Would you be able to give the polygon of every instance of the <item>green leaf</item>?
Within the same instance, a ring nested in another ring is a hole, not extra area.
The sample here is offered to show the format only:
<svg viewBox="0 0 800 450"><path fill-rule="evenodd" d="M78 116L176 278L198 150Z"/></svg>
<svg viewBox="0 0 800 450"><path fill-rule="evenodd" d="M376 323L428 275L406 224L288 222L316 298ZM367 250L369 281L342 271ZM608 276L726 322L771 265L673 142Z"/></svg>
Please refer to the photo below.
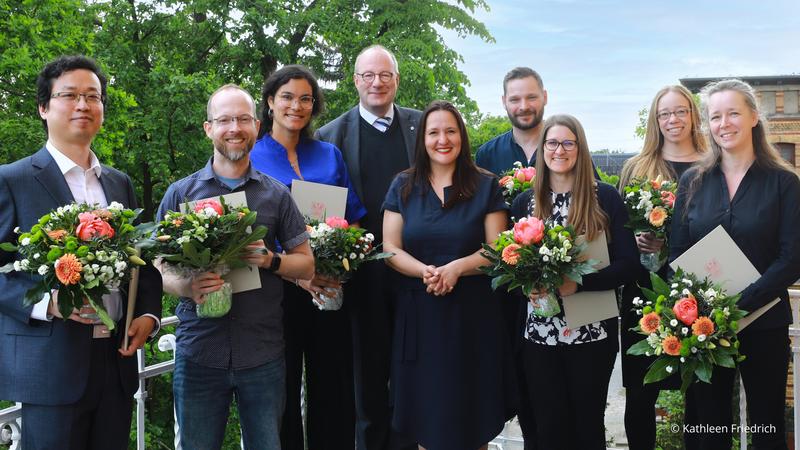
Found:
<svg viewBox="0 0 800 450"><path fill-rule="evenodd" d="M633 345L625 352L629 355L645 355L648 351L652 354L654 350L650 344L649 344L646 339L640 341Z"/></svg>
<svg viewBox="0 0 800 450"><path fill-rule="evenodd" d="M713 371L713 366L710 362L706 361L700 361L700 363L694 371L698 378L700 380L706 383L710 383Z"/></svg>
<svg viewBox="0 0 800 450"><path fill-rule="evenodd" d="M669 285L655 272L651 272L650 275L651 282L653 287L653 291L663 295L667 296L670 291Z"/></svg>
<svg viewBox="0 0 800 450"><path fill-rule="evenodd" d="M669 377L672 373L667 372L666 367L671 366L674 372L679 369L680 363L678 359L674 357L665 356L661 356L653 362L645 376L644 381L645 384L657 382Z"/></svg>
<svg viewBox="0 0 800 450"><path fill-rule="evenodd" d="M3 242L5 243L0 243L0 249L7 252L12 253L16 252L18 250L18 246L15 245L7 242Z"/></svg>

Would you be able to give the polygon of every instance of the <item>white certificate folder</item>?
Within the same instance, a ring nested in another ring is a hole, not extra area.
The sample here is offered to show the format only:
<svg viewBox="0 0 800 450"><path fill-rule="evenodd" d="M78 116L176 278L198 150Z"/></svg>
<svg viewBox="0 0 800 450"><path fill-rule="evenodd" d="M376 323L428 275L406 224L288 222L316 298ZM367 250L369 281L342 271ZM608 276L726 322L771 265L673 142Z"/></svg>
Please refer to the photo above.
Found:
<svg viewBox="0 0 800 450"><path fill-rule="evenodd" d="M233 293L237 293L261 288L261 281L259 271L256 266L251 264L246 267L233 270L223 277L227 281L231 283ZM208 199L218 199L223 196L226 204L232 207L247 206L247 201L245 192L241 191L219 196L211 197ZM200 199L188 202L188 205L191 209ZM179 205L181 212L185 212L187 204L183 203Z"/></svg>
<svg viewBox="0 0 800 450"><path fill-rule="evenodd" d="M707 277L711 280L722 285L728 294L732 295L740 292L758 279L761 275L720 224L669 265L673 270L677 270L679 267L701 279ZM743 329L780 301L779 297L764 306L754 311L750 311L746 317L739 321L739 331Z"/></svg>
<svg viewBox="0 0 800 450"><path fill-rule="evenodd" d="M573 330L581 326L618 316L619 314L615 290L607 290L605 291L583 291L562 298L564 309L565 319L569 328ZM608 251L607 241L605 233L601 233L595 240L588 242L587 248L580 254L587 259L593 259L599 261L595 268L599 270L610 265L610 259Z"/></svg>
<svg viewBox="0 0 800 450"><path fill-rule="evenodd" d="M345 217L348 189L343 187L299 180L293 180L291 188L291 194L301 213L308 218L323 221L328 217L338 216L339 217Z"/></svg>

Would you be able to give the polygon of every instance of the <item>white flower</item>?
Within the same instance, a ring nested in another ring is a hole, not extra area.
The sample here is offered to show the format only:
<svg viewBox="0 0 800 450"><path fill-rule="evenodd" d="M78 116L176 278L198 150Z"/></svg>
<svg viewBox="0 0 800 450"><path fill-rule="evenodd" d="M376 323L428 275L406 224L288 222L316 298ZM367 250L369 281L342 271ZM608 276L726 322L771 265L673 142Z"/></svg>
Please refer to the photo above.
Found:
<svg viewBox="0 0 800 450"><path fill-rule="evenodd" d="M680 359L681 362L684 363L686 362L685 357L681 356Z"/></svg>
<svg viewBox="0 0 800 450"><path fill-rule="evenodd" d="M550 258L550 257L546 255L542 257L542 260L545 262L549 262Z"/></svg>
<svg viewBox="0 0 800 450"><path fill-rule="evenodd" d="M49 269L47 265L41 265L38 269L38 273L43 276L47 273Z"/></svg>
<svg viewBox="0 0 800 450"><path fill-rule="evenodd" d="M682 279L683 283L690 287L692 286L692 281L688 279Z"/></svg>
<svg viewBox="0 0 800 450"><path fill-rule="evenodd" d="M672 289L677 289L679 285L677 284L679 283L672 283L671 286Z"/></svg>
<svg viewBox="0 0 800 450"><path fill-rule="evenodd" d="M359 253L359 259L363 259L365 258L365 254L361 253L360 255Z"/></svg>
<svg viewBox="0 0 800 450"><path fill-rule="evenodd" d="M633 302L634 305L639 305L641 301L641 298L637 296L638 297L634 297Z"/></svg>
<svg viewBox="0 0 800 450"><path fill-rule="evenodd" d="M118 261L115 263L115 267L116 271L120 272L124 272L124 271L127 267L127 263L123 261Z"/></svg>
<svg viewBox="0 0 800 450"><path fill-rule="evenodd" d="M678 321L676 319L672 319L670 322L670 325L674 327L678 325Z"/></svg>
<svg viewBox="0 0 800 450"><path fill-rule="evenodd" d="M717 296L717 292L712 288L709 288L708 290L703 293L704 297L705 297L710 300L716 297Z"/></svg>
<svg viewBox="0 0 800 450"><path fill-rule="evenodd" d="M109 204L107 209L113 211L119 211L123 209L124 209L124 207L121 203L114 201L112 201L111 204Z"/></svg>
<svg viewBox="0 0 800 450"><path fill-rule="evenodd" d="M670 375L673 371L674 370L672 366L669 365L665 367L665 371L666 369L667 373L670 373Z"/></svg>
<svg viewBox="0 0 800 450"><path fill-rule="evenodd" d="M701 334L696 338L698 338L698 342L704 342L706 340L706 336L705 334Z"/></svg>
<svg viewBox="0 0 800 450"><path fill-rule="evenodd" d="M14 270L17 271L22 271L20 263L20 261L14 261L13 264Z"/></svg>
<svg viewBox="0 0 800 450"><path fill-rule="evenodd" d="M356 259L357 257L357 255L355 253L351 252L349 256L350 259Z"/></svg>
<svg viewBox="0 0 800 450"><path fill-rule="evenodd" d="M687 296L691 295L691 291L690 293L689 289L685 288L682 290L682 294Z"/></svg>
<svg viewBox="0 0 800 450"><path fill-rule="evenodd" d="M681 330L682 334L684 335L688 335L689 331L688 327L683 327Z"/></svg>
<svg viewBox="0 0 800 450"><path fill-rule="evenodd" d="M41 255L40 253L35 253L33 256L34 259L39 259Z"/></svg>
<svg viewBox="0 0 800 450"><path fill-rule="evenodd" d="M13 233L19 234L20 230L21 229L17 226L18 227L15 227L13 231L15 232Z"/></svg>
<svg viewBox="0 0 800 450"><path fill-rule="evenodd" d="M698 349L695 347L691 347L691 349L690 349L693 354L697 353Z"/></svg>
<svg viewBox="0 0 800 450"><path fill-rule="evenodd" d="M632 198L635 194L636 193L632 191L627 194L626 193L626 198Z"/></svg>
<svg viewBox="0 0 800 450"><path fill-rule="evenodd" d="M20 262L20 267L23 271L27 271L29 269L30 263L28 259L22 259Z"/></svg>
<svg viewBox="0 0 800 450"><path fill-rule="evenodd" d="M671 290L669 295L670 297L674 297L674 296L678 295L678 291L673 289L674 290Z"/></svg>
<svg viewBox="0 0 800 450"><path fill-rule="evenodd" d="M652 356L651 352L647 351L645 352L645 356Z"/></svg>
<svg viewBox="0 0 800 450"><path fill-rule="evenodd" d="M22 239L21 244L22 246L26 246L30 244L30 238L26 238L28 237Z"/></svg>
<svg viewBox="0 0 800 450"><path fill-rule="evenodd" d="M539 251L539 254L542 255L552 255L552 251L544 245L543 244Z"/></svg>

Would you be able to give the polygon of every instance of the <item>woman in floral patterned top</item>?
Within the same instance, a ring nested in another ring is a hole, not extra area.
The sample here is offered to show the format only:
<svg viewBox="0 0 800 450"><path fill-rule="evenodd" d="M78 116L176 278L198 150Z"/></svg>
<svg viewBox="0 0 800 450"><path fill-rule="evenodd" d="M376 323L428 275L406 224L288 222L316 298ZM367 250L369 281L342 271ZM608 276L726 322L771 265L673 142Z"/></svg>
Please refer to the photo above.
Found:
<svg viewBox="0 0 800 450"><path fill-rule="evenodd" d="M608 386L618 346L618 317L571 329L567 327L563 312L551 317L541 317L533 314L533 308L529 305L525 326L522 352L526 390L535 416L539 449L605 449L604 415ZM556 115L545 122L536 163L537 175L533 189L517 197L512 208L513 217L533 216L573 227L590 242L604 233L608 242L610 265L593 274L584 276L580 285L567 278L557 293L562 298L580 291L597 291L614 289L630 281L638 264L638 254L632 232L623 226L628 219L623 201L614 187L594 180L589 148L581 124L572 116Z"/></svg>

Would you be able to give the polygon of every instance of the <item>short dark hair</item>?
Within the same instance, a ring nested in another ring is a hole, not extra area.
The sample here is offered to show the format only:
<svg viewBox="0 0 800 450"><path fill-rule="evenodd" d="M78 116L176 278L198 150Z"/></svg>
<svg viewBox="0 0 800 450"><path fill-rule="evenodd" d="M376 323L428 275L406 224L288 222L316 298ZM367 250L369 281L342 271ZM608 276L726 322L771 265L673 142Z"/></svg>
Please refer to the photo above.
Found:
<svg viewBox="0 0 800 450"><path fill-rule="evenodd" d="M71 55L67 56L61 56L46 64L38 76L36 81L37 89L37 104L46 108L49 104L51 98L53 82L65 73L73 70L84 69L93 72L98 78L101 84L101 93L104 103L106 99L107 89L107 78L94 59L81 55Z"/></svg>
<svg viewBox="0 0 800 450"><path fill-rule="evenodd" d="M277 70L270 75L265 82L262 89L262 115L261 126L258 136L259 139L270 132L273 124L273 119L270 114L270 110L268 102L269 97L273 97L281 87L293 79L305 79L310 85L312 89L312 96L314 100L311 116L312 121L324 109L324 101L323 94L313 73L307 67L300 65L288 65ZM311 120L301 131L301 135L311 137Z"/></svg>
<svg viewBox="0 0 800 450"><path fill-rule="evenodd" d="M512 80L521 79L525 78L532 77L538 82L540 88L543 88L543 82L541 76L534 70L530 68L526 67L516 67L510 71L506 74L503 80L503 92L505 96L508 82Z"/></svg>

